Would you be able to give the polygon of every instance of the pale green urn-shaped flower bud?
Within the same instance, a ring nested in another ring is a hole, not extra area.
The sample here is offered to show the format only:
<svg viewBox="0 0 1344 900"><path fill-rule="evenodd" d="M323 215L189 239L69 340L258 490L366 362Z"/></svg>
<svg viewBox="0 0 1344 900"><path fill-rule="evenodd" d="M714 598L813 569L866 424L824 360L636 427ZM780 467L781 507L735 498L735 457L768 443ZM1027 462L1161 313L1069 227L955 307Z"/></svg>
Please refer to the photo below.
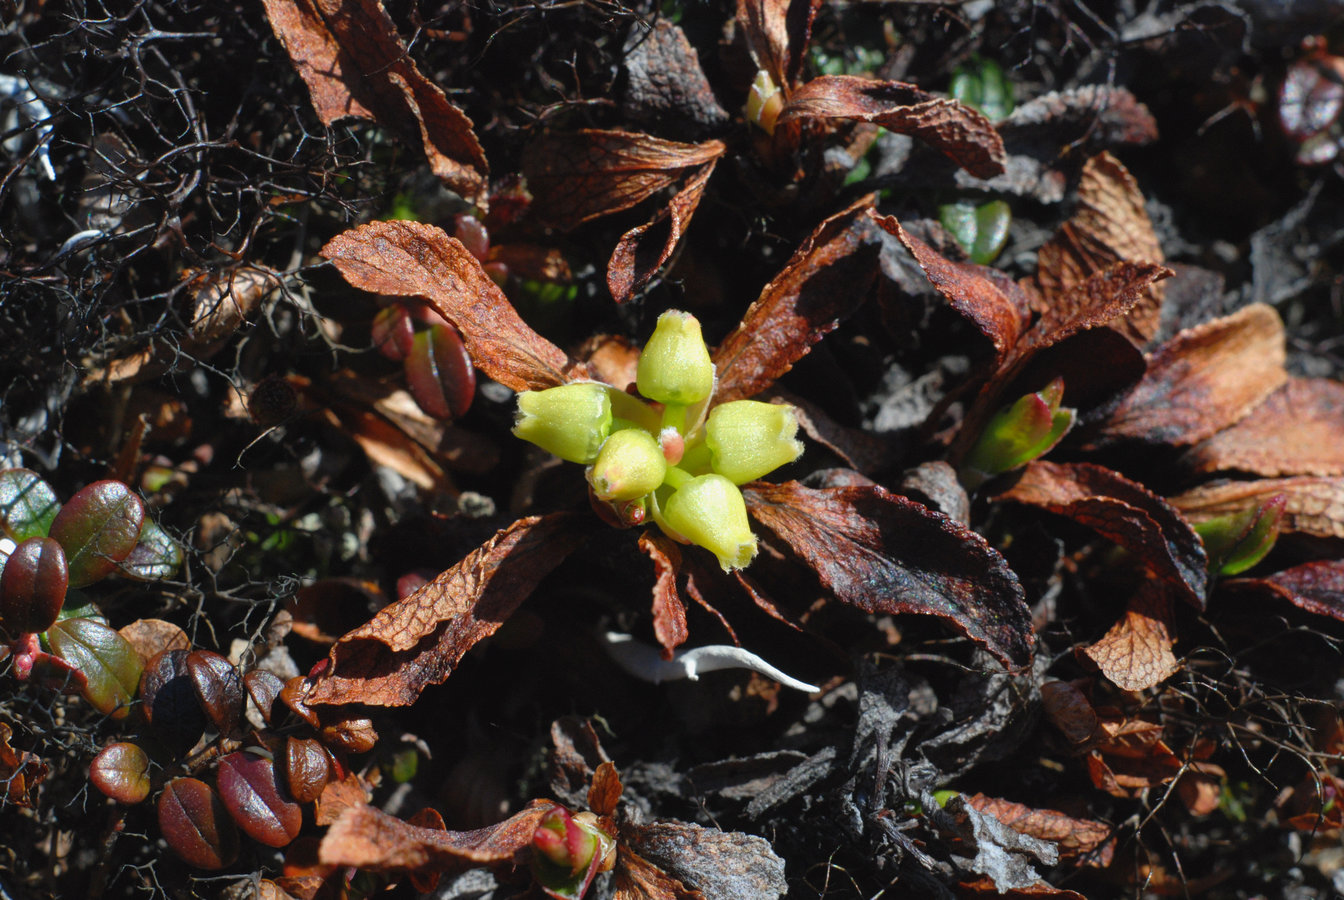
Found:
<svg viewBox="0 0 1344 900"><path fill-rule="evenodd" d="M610 431L612 415L607 386L599 383L574 383L538 391L524 391L517 396L518 409L513 430L514 435L530 442L567 461L585 464L593 462Z"/></svg>
<svg viewBox="0 0 1344 900"><path fill-rule="evenodd" d="M711 412L706 423L706 442L710 449L713 470L739 485L757 479L798 458L805 448L797 438L798 422L792 406L744 400L722 404Z"/></svg>
<svg viewBox="0 0 1344 900"><path fill-rule="evenodd" d="M744 500L738 488L722 475L710 474L693 478L677 489L664 504L662 515L667 525L688 540L713 552L725 571L746 567L757 553L757 538L751 531Z"/></svg>
<svg viewBox="0 0 1344 900"><path fill-rule="evenodd" d="M667 468L665 456L657 441L647 432L637 428L626 428L612 433L602 446L594 463L589 472L589 480L595 494L603 500L628 501L644 496L662 484Z"/></svg>
<svg viewBox="0 0 1344 900"><path fill-rule="evenodd" d="M674 310L663 313L659 318L653 334L645 345L638 361L636 382L641 395L664 404L688 406L706 399L713 392L715 371L701 332L700 322L690 314Z"/></svg>

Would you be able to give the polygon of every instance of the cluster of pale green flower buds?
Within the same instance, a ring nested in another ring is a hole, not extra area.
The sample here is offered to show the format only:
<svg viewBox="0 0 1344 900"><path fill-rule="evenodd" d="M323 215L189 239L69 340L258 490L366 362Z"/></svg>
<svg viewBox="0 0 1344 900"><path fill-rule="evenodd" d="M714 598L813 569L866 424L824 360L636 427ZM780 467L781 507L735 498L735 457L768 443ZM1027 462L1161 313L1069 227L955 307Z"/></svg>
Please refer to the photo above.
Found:
<svg viewBox="0 0 1344 900"><path fill-rule="evenodd" d="M757 540L751 529L740 486L797 459L803 451L794 408L744 399L712 406L716 373L697 320L686 312L668 311L661 316L637 363L636 385L643 400L604 383L580 382L519 394L514 434L568 461L586 465L591 494L621 524L638 525L651 518L665 534L681 542L699 545L714 553L725 570L746 567L757 553Z"/></svg>

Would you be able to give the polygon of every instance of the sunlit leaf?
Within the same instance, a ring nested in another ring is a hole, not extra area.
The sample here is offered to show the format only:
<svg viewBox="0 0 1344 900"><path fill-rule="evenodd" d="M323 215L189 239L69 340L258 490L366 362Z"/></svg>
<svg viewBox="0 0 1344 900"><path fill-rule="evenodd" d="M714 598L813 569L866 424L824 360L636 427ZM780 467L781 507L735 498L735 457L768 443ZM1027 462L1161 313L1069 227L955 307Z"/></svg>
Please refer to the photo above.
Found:
<svg viewBox="0 0 1344 900"><path fill-rule="evenodd" d="M303 822L302 807L279 786L276 779L276 768L273 760L254 753L241 751L228 754L220 760L216 777L219 796L225 808L238 826L251 838L270 847L283 847L297 837Z"/></svg>
<svg viewBox="0 0 1344 900"><path fill-rule="evenodd" d="M58 621L46 633L53 655L79 670L88 681L81 689L86 700L103 714L119 719L127 716L138 687L142 670L140 658L134 647L117 632L104 624L86 618L75 618Z"/></svg>
<svg viewBox="0 0 1344 900"><path fill-rule="evenodd" d="M120 803L131 805L139 803L148 798L151 788L149 756L138 745L128 742L114 742L104 747L90 763L89 780L104 794Z"/></svg>
<svg viewBox="0 0 1344 900"><path fill-rule="evenodd" d="M166 784L157 802L159 829L170 849L185 862L202 869L217 870L229 865L237 856L239 843L237 829L215 792L199 779L180 777L173 779Z"/></svg>
<svg viewBox="0 0 1344 900"><path fill-rule="evenodd" d="M123 482L107 480L90 484L71 497L52 522L50 536L64 548L69 571L70 587L84 587L112 573L135 549L144 519L143 502Z"/></svg>
<svg viewBox="0 0 1344 900"><path fill-rule="evenodd" d="M158 580L170 577L177 572L183 562L184 554L181 545L151 519L145 519L136 544L130 553L120 564L117 571L124 576L146 581Z"/></svg>
<svg viewBox="0 0 1344 900"><path fill-rule="evenodd" d="M60 507L53 489L37 473L24 469L7 469L0 472L0 522L5 534L16 542L39 536L46 536Z"/></svg>
<svg viewBox="0 0 1344 900"><path fill-rule="evenodd" d="M33 537L20 542L9 556L0 575L0 625L13 636L44 631L56 621L66 597L68 577L65 555L59 543L48 537Z"/></svg>

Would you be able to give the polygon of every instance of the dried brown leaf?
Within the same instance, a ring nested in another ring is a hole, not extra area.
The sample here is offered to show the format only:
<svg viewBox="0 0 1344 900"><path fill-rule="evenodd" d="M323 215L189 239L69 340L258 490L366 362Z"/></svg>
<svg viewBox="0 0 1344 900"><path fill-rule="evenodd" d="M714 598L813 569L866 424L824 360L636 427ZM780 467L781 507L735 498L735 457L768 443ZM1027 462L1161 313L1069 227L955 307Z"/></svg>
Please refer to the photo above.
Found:
<svg viewBox="0 0 1344 900"><path fill-rule="evenodd" d="M1109 153L1104 152L1088 160L1084 166L1078 189L1079 209L1039 251L1036 280L1044 299L1049 303L1089 277L1120 261L1160 264L1164 262L1162 251L1144 206L1144 199L1135 180L1120 162ZM1164 285L1154 284L1145 289L1138 301L1114 327L1139 345L1147 343L1158 331Z"/></svg>
<svg viewBox="0 0 1344 900"><path fill-rule="evenodd" d="M737 25L742 31L751 54L758 68L767 71L776 85L788 91L796 81L801 69L815 16L822 0L738 0L736 14Z"/></svg>
<svg viewBox="0 0 1344 900"><path fill-rule="evenodd" d="M1191 449L1186 457L1195 471L1202 473L1236 470L1267 476L1294 475L1344 475L1344 384L1328 379L1291 378L1239 422Z"/></svg>
<svg viewBox="0 0 1344 900"><path fill-rule="evenodd" d="M370 794L364 782L356 772L348 772L343 778L328 782L323 788L314 806L314 819L316 824L320 826L328 825L335 821L341 814L350 809L363 807L370 801Z"/></svg>
<svg viewBox="0 0 1344 900"><path fill-rule="evenodd" d="M1129 601L1124 617L1099 640L1082 651L1112 683L1126 691L1140 691L1156 686L1177 671L1178 665L1173 650L1171 601L1162 582L1146 582Z"/></svg>
<svg viewBox="0 0 1344 900"><path fill-rule="evenodd" d="M1114 829L1106 823L1094 820L1078 819L1050 809L1036 809L1012 801L976 794L966 798L968 804L979 811L988 813L1018 832L1055 843L1063 859L1087 858L1088 863L1104 867L1110 864L1114 853Z"/></svg>
<svg viewBox="0 0 1344 900"><path fill-rule="evenodd" d="M533 212L548 224L565 232L589 220L624 210L683 180L690 170L704 167L725 153L725 145L716 139L697 144L680 143L633 132L592 130L564 133L548 133L533 141L524 151L522 165L533 198Z"/></svg>
<svg viewBox="0 0 1344 900"><path fill-rule="evenodd" d="M495 631L553 568L584 541L587 529L571 514L558 513L521 519L501 531L474 552L411 595L381 610L371 621L341 637L330 650L330 665L305 698L308 705L361 703L378 706L400 706L412 704L426 686L446 680L468 649Z"/></svg>
<svg viewBox="0 0 1344 900"><path fill-rule="evenodd" d="M692 890L631 850L623 847L619 849L614 875L614 900L709 900L698 891Z"/></svg>
<svg viewBox="0 0 1344 900"><path fill-rule="evenodd" d="M1060 681L1050 681L1041 686L1042 706L1051 723L1073 744L1083 744L1092 739L1100 725L1096 712L1081 690L1071 683Z"/></svg>
<svg viewBox="0 0 1344 900"><path fill-rule="evenodd" d="M975 532L910 500L890 494L879 486L813 490L790 481L780 485L757 483L744 491L751 514L815 570L823 585L842 601L870 612L931 614L940 617L983 646L1004 664L1017 669L1031 662L1034 642L1030 616L1019 581L1000 555Z"/></svg>
<svg viewBox="0 0 1344 900"><path fill-rule="evenodd" d="M512 864L519 851L528 846L539 823L553 804L548 801L535 800L526 809L497 824L472 831L458 832L416 826L366 805L354 807L344 812L334 823L323 838L318 851L322 864L356 867L371 871L431 874L478 867Z"/></svg>
<svg viewBox="0 0 1344 900"><path fill-rule="evenodd" d="M587 804L590 810L600 817L610 817L614 814L619 803L623 789L616 767L611 761L603 761L596 768L587 796Z"/></svg>
<svg viewBox="0 0 1344 900"><path fill-rule="evenodd" d="M684 123L693 123L700 133L726 125L730 117L718 102L700 64L698 55L680 27L667 18L659 18L648 30L632 29L623 63L627 74L624 107L636 118L684 127Z"/></svg>
<svg viewBox="0 0 1344 900"><path fill-rule="evenodd" d="M1148 356L1148 373L1107 420L1102 429L1102 439L1124 439L1183 446L1197 443L1238 421L1287 380L1283 323L1272 307L1255 303L1231 315L1182 331Z"/></svg>
<svg viewBox="0 0 1344 900"><path fill-rule="evenodd" d="M664 657L670 659L674 649L686 641L688 635L685 606L678 592L676 583L681 564L681 553L677 544L662 534L645 529L637 540L640 548L653 562L656 575L652 604L654 633L663 649Z"/></svg>
<svg viewBox="0 0 1344 900"><path fill-rule="evenodd" d="M550 731L554 749L551 759L551 788L562 801L573 808L587 801L587 794L593 782L597 768L603 763L610 761L590 720L576 716L565 716L553 722Z"/></svg>
<svg viewBox="0 0 1344 900"><path fill-rule="evenodd" d="M46 777L49 770L47 764L32 752L14 749L9 743L13 733L9 725L0 722L0 801L22 808L32 808L34 804L33 792Z"/></svg>
<svg viewBox="0 0 1344 900"><path fill-rule="evenodd" d="M1344 621L1344 561L1331 560L1306 563L1260 579L1238 579L1227 583L1228 588L1263 591L1287 600L1305 611Z"/></svg>
<svg viewBox="0 0 1344 900"><path fill-rule="evenodd" d="M1208 584L1207 559L1201 540L1173 506L1137 483L1101 466L1090 464L1057 464L1038 460L1026 465L1018 481L997 499L1024 503L1068 517L1127 549L1147 565L1155 575L1174 587L1184 599L1203 609Z"/></svg>
<svg viewBox="0 0 1344 900"><path fill-rule="evenodd" d="M1020 352L1035 352L1058 343L1082 331L1110 323L1125 315L1144 299L1155 283L1172 275L1172 270L1153 263L1120 261L1089 275L1053 298L1029 333Z"/></svg>
<svg viewBox="0 0 1344 900"><path fill-rule="evenodd" d="M487 255L487 261L502 263L507 267L510 274L524 279L565 284L573 282L573 274L568 262L558 248L520 242L491 245Z"/></svg>
<svg viewBox="0 0 1344 900"><path fill-rule="evenodd" d="M519 316L500 289L462 244L436 227L409 221L373 222L348 231L330 240L321 252L355 288L379 294L423 297L460 331L474 365L495 380L514 390L542 389L564 383L568 358L564 352L531 329Z"/></svg>
<svg viewBox="0 0 1344 900"><path fill-rule="evenodd" d="M226 270L220 273L200 278L192 285L191 316L188 327L188 334L193 341L203 345L228 338L255 312L264 298L280 286L280 279L272 273L257 268L244 267Z"/></svg>
<svg viewBox="0 0 1344 900"><path fill-rule="evenodd" d="M1298 533L1327 538L1344 538L1344 477L1322 477L1300 476L1295 477L1236 482L1220 482L1196 488L1170 499L1171 503L1192 521L1200 522L1213 518L1240 512L1260 505L1278 493L1286 496L1285 512L1280 533Z"/></svg>
<svg viewBox="0 0 1344 900"><path fill-rule="evenodd" d="M623 836L627 847L708 898L748 897L754 900L773 900L784 895L788 888L784 875L784 863L764 838L671 820L663 820L626 828Z"/></svg>
<svg viewBox="0 0 1344 900"><path fill-rule="evenodd" d="M190 650L192 646L191 640L181 627L165 620L154 618L141 618L119 629L118 633L130 643L145 664L165 650Z"/></svg>
<svg viewBox="0 0 1344 900"><path fill-rule="evenodd" d="M446 485L446 473L426 449L406 433L373 413L356 409L341 409L342 416L332 411L333 423L356 441L372 463L389 468L410 482L425 490L443 490Z"/></svg>
<svg viewBox="0 0 1344 900"><path fill-rule="evenodd" d="M676 248L702 197L707 183L715 168L715 161L711 161L692 174L665 206L659 208L648 222L625 233L618 243L609 261L607 280L610 293L619 304L628 300L634 291L644 286L670 257ZM656 239L665 222L667 231L660 242ZM653 240L646 240L653 231Z"/></svg>
<svg viewBox="0 0 1344 900"><path fill-rule="evenodd" d="M318 117L327 125L347 117L370 118L411 144L420 143L435 174L450 188L479 205L484 203L489 163L466 115L450 102L439 87L424 76L411 60L392 20L377 0L263 0L273 28L307 87Z"/></svg>
<svg viewBox="0 0 1344 900"><path fill-rule="evenodd" d="M974 881L962 882L956 885L957 895L961 897L990 897L996 900L1033 900L1033 898L1046 898L1046 900L1087 900L1084 896L1074 891L1055 887L1045 882L1032 885L1001 890L989 876L983 876Z"/></svg>
<svg viewBox="0 0 1344 900"><path fill-rule="evenodd" d="M855 76L836 75L818 77L792 93L777 120L781 123L803 120L843 120L873 123L896 133L911 135L938 150L977 178L991 178L1005 171L1006 154L1002 140L991 122L977 111L955 100L936 97L912 85L893 81L877 81Z"/></svg>

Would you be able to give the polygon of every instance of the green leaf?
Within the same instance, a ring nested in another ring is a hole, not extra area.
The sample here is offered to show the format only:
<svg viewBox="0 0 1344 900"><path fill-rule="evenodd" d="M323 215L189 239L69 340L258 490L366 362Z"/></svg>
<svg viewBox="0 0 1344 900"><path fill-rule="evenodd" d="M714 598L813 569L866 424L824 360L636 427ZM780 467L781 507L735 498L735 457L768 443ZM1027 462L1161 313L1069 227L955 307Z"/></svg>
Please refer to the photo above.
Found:
<svg viewBox="0 0 1344 900"><path fill-rule="evenodd" d="M939 206L940 221L967 254L971 261L980 265L988 265L997 257L1006 242L1011 222L1011 209L1005 200L996 200L977 205L967 199Z"/></svg>
<svg viewBox="0 0 1344 900"><path fill-rule="evenodd" d="M1285 514L1287 495L1279 492L1259 505L1236 513L1195 524L1194 528L1203 541L1208 554L1210 571L1223 576L1238 575L1252 568L1268 554L1276 542Z"/></svg>
<svg viewBox="0 0 1344 900"><path fill-rule="evenodd" d="M53 489L37 473L24 469L9 469L0 472L0 526L9 537L18 542L34 537L47 536L60 507Z"/></svg>
<svg viewBox="0 0 1344 900"><path fill-rule="evenodd" d="M955 72L950 87L949 92L954 99L974 108L993 121L1005 118L1012 112L1015 106L1013 86L1006 78L1002 68L995 62L975 56Z"/></svg>
<svg viewBox="0 0 1344 900"><path fill-rule="evenodd" d="M101 712L117 719L125 718L138 686L142 670L140 658L133 646L116 631L101 623L88 619L77 618L58 621L45 634L53 655L77 669L87 680L81 691L86 700Z"/></svg>
<svg viewBox="0 0 1344 900"><path fill-rule="evenodd" d="M110 574L136 547L144 519L144 504L123 482L108 480L90 484L75 494L60 511L51 523L50 536L64 547L69 570L71 587L84 587Z"/></svg>
<svg viewBox="0 0 1344 900"><path fill-rule="evenodd" d="M183 563L183 548L152 520L146 520L143 525L136 546L120 565L119 572L126 577L146 581L158 580L172 576Z"/></svg>

